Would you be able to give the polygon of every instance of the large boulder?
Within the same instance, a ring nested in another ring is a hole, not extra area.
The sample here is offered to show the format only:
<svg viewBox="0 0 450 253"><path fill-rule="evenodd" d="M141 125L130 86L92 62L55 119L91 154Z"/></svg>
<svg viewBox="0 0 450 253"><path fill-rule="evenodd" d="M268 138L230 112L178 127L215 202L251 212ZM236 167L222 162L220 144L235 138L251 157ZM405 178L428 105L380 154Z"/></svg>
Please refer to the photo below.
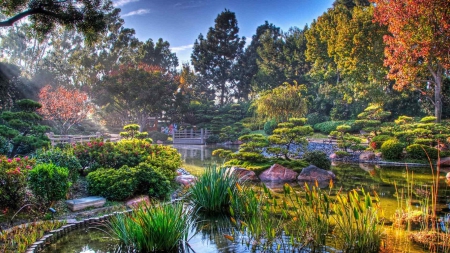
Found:
<svg viewBox="0 0 450 253"><path fill-rule="evenodd" d="M180 175L175 178L175 180L176 182L186 187L188 187L196 181L198 179L195 176L191 175Z"/></svg>
<svg viewBox="0 0 450 253"><path fill-rule="evenodd" d="M274 164L268 169L263 172L259 177L262 181L267 181L284 182L295 181L298 174L298 173L290 169L284 167L278 164Z"/></svg>
<svg viewBox="0 0 450 253"><path fill-rule="evenodd" d="M442 158L438 161L438 165L442 167L446 167L450 166L450 157L446 157Z"/></svg>
<svg viewBox="0 0 450 253"><path fill-rule="evenodd" d="M239 168L239 167L234 166L230 168L228 173L231 173L235 175L240 179L238 180L249 181L259 181L259 179L256 175L254 171L243 168Z"/></svg>
<svg viewBox="0 0 450 253"><path fill-rule="evenodd" d="M329 182L330 180L334 180L336 176L335 175L332 171L328 171L323 169L321 169L313 165L310 165L302 170L297 179L300 181L318 181L319 183L324 182Z"/></svg>
<svg viewBox="0 0 450 253"><path fill-rule="evenodd" d="M359 156L359 160L362 161L371 161L375 159L376 157L374 152L366 151L367 152L362 152Z"/></svg>

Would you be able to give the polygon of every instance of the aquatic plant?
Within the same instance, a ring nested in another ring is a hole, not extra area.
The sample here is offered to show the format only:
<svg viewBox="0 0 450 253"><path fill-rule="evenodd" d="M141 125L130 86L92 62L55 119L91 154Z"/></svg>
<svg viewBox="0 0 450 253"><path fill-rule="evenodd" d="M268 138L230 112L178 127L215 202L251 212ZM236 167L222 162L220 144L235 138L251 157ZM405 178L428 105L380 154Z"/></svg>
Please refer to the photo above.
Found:
<svg viewBox="0 0 450 253"><path fill-rule="evenodd" d="M114 235L126 246L130 246L140 252L167 251L176 251L182 242L187 240L188 232L193 220L191 211L184 208L182 203L168 203L159 205L144 204L139 206L132 212L128 214L117 214L110 219L107 226L112 230Z"/></svg>
<svg viewBox="0 0 450 253"><path fill-rule="evenodd" d="M217 213L227 211L230 204L229 188L233 192L235 191L238 178L224 168L219 168L213 167L206 169L204 174L200 176L194 185L190 187L188 192L191 203L201 211L210 212L215 212Z"/></svg>

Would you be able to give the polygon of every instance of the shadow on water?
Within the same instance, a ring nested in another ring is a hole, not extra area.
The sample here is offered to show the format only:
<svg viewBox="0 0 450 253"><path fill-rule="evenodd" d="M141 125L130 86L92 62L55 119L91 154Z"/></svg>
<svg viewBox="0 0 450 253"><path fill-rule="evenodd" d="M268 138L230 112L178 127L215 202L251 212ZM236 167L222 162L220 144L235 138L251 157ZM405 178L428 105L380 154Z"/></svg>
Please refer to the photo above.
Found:
<svg viewBox="0 0 450 253"><path fill-rule="evenodd" d="M360 189L364 188L366 192L375 192L379 195L381 204L384 211L384 217L388 220L392 218L399 204L397 198L395 184L399 190L406 188L411 179L407 173L414 173L414 185L413 194L416 200L428 192L432 179L430 167L421 167L408 168L404 166L394 167L388 167L369 164L349 164L341 163L332 165L332 170L337 178L334 188L329 192L333 195L340 191L346 192L352 189ZM227 252L239 253L252 251L246 245L241 243L238 238L233 242L223 237L234 232L229 218L225 216L198 216L196 226L192 229L189 242L191 249L186 252L204 253ZM124 249L119 249L117 240L111 238L104 230L92 229L81 229L71 233L48 247L43 252L101 253L106 252L131 252ZM175 146L181 154L185 166L193 166L202 170L210 164L221 164L223 161L211 155L212 151L218 148L227 148L235 151L239 147L235 146L181 146ZM391 244L391 249L394 248L396 252L428 252L410 244L408 241L398 241L394 231L386 226L389 239L384 243ZM438 201L439 211L448 213L450 200L449 186L445 183L445 173L440 180L440 188ZM292 182L291 186L302 195L304 183ZM282 193L282 184L266 184L275 192ZM324 252L340 252L328 247ZM324 188L329 187L324 184ZM418 205L414 206L419 209Z"/></svg>

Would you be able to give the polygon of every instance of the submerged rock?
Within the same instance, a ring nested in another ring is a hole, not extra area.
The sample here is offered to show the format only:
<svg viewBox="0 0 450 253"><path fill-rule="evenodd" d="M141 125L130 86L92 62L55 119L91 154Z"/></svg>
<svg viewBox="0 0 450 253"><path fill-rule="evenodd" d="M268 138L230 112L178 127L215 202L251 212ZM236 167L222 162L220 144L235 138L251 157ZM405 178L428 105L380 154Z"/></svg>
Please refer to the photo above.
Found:
<svg viewBox="0 0 450 253"><path fill-rule="evenodd" d="M259 179L256 175L254 171L243 168L239 168L239 167L234 166L229 169L228 173L231 173L235 175L240 179L238 180L249 181L259 181Z"/></svg>
<svg viewBox="0 0 450 253"><path fill-rule="evenodd" d="M278 164L273 164L269 169L264 171L259 177L262 181L271 181L282 182L295 181L298 174L298 173L290 169L284 167Z"/></svg>
<svg viewBox="0 0 450 253"><path fill-rule="evenodd" d="M328 181L333 180L336 178L335 174L331 171L326 171L328 170L321 169L313 165L310 165L302 170L297 179L300 181L318 181L319 183L324 182L330 182Z"/></svg>

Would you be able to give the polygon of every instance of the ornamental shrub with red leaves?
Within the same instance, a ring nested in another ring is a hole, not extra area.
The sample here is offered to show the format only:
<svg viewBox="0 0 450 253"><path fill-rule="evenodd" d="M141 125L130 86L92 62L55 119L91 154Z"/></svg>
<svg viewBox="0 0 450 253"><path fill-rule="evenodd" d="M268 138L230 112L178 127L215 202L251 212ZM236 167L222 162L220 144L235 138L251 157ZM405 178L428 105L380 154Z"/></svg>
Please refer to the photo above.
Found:
<svg viewBox="0 0 450 253"><path fill-rule="evenodd" d="M35 159L31 159L27 157L22 157L8 158L5 156L0 156L0 209L9 208L16 209L22 205L25 197L25 190L27 182L28 171L32 169L35 164Z"/></svg>

